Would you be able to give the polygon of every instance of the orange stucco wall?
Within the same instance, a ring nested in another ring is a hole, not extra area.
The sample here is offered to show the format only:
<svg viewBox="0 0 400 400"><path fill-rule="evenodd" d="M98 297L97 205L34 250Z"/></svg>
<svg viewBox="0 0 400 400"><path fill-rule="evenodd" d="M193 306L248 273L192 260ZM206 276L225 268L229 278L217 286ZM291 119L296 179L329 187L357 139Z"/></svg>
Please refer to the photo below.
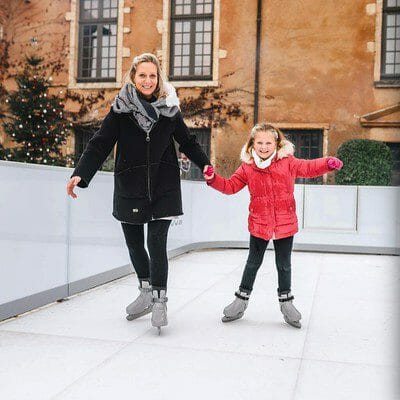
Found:
<svg viewBox="0 0 400 400"><path fill-rule="evenodd" d="M360 116L392 105L400 101L400 88L375 88L374 83L375 52L371 50L371 43L375 42L376 26L376 14L367 11L367 6L375 2L366 0L354 0L350 2L304 0L300 2L289 2L285 5L280 0L264 0L262 15L259 112L259 120L266 120L284 127L301 128L320 126L325 128L328 154L335 154L339 145L350 138L369 138L378 140L400 142L400 130L396 128L370 128L362 127L359 120ZM219 59L219 87L214 90L224 94L224 104L237 103L245 118L228 117L224 125L212 128L212 157L219 171L226 176L238 166L238 154L253 123L257 1L220 0L219 49L226 51L226 57ZM64 68L54 78L55 90L66 90L68 82L68 61L70 22L64 17L71 8L70 0L48 0L26 3L22 0L11 2L0 0L0 5L5 11L5 38L10 41L10 59L16 64L26 52L37 51L47 57L65 59ZM124 75L129 68L132 56L144 52L156 52L162 50L162 36L157 27L157 22L163 19L163 0L127 0L123 5L131 11L123 14L123 26L131 30L123 35L123 47L130 49L131 57L124 57L122 67ZM94 104L90 117L103 117L118 89L105 89L105 100ZM201 88L178 88L180 99L199 96ZM97 90L74 90L83 95L96 94ZM69 100L66 107L75 111L78 105ZM32 37L37 37L38 46L31 46L30 41ZM0 140L7 145L9 141L0 133ZM13 81L4 82L8 88L13 88ZM67 151L74 149L72 138ZM398 114L388 118L399 121Z"/></svg>

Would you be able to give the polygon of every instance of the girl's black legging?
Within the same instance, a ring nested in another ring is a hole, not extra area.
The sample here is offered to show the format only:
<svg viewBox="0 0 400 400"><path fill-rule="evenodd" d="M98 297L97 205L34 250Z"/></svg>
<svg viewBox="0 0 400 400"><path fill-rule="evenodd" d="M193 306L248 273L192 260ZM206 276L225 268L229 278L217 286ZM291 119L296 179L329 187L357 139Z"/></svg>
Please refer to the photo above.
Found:
<svg viewBox="0 0 400 400"><path fill-rule="evenodd" d="M159 290L166 289L167 285L168 271L167 246L167 236L171 220L156 220L148 222L147 242L148 254L144 246L144 225L138 225L122 223L122 227L129 252L130 258L139 280L149 280L153 288Z"/></svg>
<svg viewBox="0 0 400 400"><path fill-rule="evenodd" d="M250 243L249 254L243 274L240 286L240 290L249 293L252 291L254 282L258 271L263 261L264 255L269 241L250 235ZM293 236L281 239L273 240L275 252L275 258L278 275L278 292L290 291L291 287L291 255L293 243Z"/></svg>

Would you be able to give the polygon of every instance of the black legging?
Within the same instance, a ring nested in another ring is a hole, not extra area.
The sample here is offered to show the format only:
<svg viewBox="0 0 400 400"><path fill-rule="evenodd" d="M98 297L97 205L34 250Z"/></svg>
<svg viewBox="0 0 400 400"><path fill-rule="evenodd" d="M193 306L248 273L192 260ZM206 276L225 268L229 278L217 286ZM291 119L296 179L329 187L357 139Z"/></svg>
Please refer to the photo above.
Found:
<svg viewBox="0 0 400 400"><path fill-rule="evenodd" d="M144 246L144 225L138 225L122 223L122 227L128 248L131 261L139 280L148 280L154 289L160 290L167 288L168 268L167 248L166 250L168 230L171 222L170 220L156 220L148 222L147 242L148 254Z"/></svg>
<svg viewBox="0 0 400 400"><path fill-rule="evenodd" d="M275 258L278 275L278 293L291 290L291 256L293 241L293 236L281 239L273 240L275 252ZM249 254L243 274L240 286L240 290L249 293L252 291L257 272L263 261L264 255L269 241L250 235L250 243Z"/></svg>

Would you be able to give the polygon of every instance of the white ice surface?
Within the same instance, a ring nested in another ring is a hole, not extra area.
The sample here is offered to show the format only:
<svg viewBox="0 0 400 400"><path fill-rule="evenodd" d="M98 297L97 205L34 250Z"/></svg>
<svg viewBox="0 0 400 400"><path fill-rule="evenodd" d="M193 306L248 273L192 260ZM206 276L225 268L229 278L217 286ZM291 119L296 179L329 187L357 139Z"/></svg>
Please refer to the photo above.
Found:
<svg viewBox="0 0 400 400"><path fill-rule="evenodd" d="M399 257L293 252L292 262L295 303L303 315L303 329L297 330L283 323L276 297L276 275L273 252L268 251L258 275L245 318L225 325L220 320L223 307L233 299L233 294L239 283L248 250L209 250L189 253L170 261L168 298L169 324L158 337L148 315L132 322L125 321L124 307L136 296L136 276L132 275L77 295L62 303L55 303L0 324L0 400L70 400L135 399L158 400L268 399L291 400L399 400L399 288L400 272Z"/></svg>

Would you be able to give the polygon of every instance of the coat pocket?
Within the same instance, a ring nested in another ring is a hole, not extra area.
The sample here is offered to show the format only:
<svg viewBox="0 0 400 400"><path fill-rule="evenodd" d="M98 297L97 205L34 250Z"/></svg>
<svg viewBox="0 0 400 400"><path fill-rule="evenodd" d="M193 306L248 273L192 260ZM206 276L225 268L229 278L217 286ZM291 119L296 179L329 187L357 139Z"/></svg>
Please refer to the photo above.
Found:
<svg viewBox="0 0 400 400"><path fill-rule="evenodd" d="M160 196L168 192L180 190L180 170L178 166L174 164L165 162L161 162L152 166L152 172L154 189L154 193L158 196Z"/></svg>
<svg viewBox="0 0 400 400"><path fill-rule="evenodd" d="M139 198L146 197L148 193L148 187L147 178L148 172L146 166L139 166L126 169L122 171L116 172L114 176L115 190L116 194L123 197L134 198Z"/></svg>
<svg viewBox="0 0 400 400"><path fill-rule="evenodd" d="M295 199L293 198L286 200L287 211L290 213L295 213L296 211L296 206Z"/></svg>

